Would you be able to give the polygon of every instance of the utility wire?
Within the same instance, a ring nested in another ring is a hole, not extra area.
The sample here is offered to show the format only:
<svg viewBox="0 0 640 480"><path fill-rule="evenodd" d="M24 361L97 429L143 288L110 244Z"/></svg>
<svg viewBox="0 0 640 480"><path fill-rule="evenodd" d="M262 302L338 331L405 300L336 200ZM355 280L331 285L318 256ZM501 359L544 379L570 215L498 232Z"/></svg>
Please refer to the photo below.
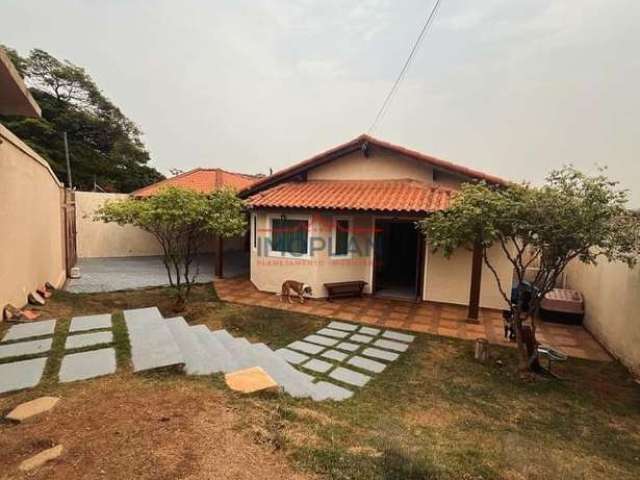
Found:
<svg viewBox="0 0 640 480"><path fill-rule="evenodd" d="M437 14L441 1L442 0L437 0L431 10L419 35L414 44L412 49L392 87L385 99L374 120L369 128L368 133L372 133L382 119L388 108L394 95L397 91L408 70L409 67L419 47L430 28Z"/></svg>

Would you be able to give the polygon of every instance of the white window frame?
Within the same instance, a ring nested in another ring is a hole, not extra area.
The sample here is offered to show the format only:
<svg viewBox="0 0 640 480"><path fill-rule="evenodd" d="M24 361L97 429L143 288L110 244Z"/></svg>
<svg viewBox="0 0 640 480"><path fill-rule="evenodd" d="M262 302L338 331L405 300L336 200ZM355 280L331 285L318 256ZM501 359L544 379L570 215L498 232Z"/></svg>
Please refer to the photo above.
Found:
<svg viewBox="0 0 640 480"><path fill-rule="evenodd" d="M270 214L267 216L268 226L268 232L266 237L269 238L267 256L280 258L303 259L310 259L312 233L312 219L310 215L298 214L291 214L284 213L280 214ZM303 220L308 222L307 247L307 254L297 254L272 250L273 240L272 236L273 230L272 223L274 219L277 220L281 220L283 215L286 220Z"/></svg>
<svg viewBox="0 0 640 480"><path fill-rule="evenodd" d="M331 241L331 259L339 260L352 258L351 246L352 244L354 229L354 217L350 216L334 216L332 220ZM348 252L345 254L336 254L337 240L337 222L340 221L345 221L345 220L349 222L348 240Z"/></svg>

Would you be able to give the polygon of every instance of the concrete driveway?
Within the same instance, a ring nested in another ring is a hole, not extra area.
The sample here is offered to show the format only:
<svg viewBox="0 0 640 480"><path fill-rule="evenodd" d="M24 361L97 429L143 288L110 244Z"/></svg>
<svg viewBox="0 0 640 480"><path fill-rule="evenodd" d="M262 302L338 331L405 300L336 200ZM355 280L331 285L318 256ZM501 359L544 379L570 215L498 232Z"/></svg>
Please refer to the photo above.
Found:
<svg viewBox="0 0 640 480"><path fill-rule="evenodd" d="M125 257L91 258L79 259L78 264L81 274L81 278L68 280L64 290L75 293L105 292L154 286L163 286L169 284L166 270L161 256L146 256L142 257ZM224 276L228 278L246 274L249 267L249 258L246 252L227 252L224 257ZM203 254L198 257L199 271L196 282L208 282L214 279L215 254Z"/></svg>

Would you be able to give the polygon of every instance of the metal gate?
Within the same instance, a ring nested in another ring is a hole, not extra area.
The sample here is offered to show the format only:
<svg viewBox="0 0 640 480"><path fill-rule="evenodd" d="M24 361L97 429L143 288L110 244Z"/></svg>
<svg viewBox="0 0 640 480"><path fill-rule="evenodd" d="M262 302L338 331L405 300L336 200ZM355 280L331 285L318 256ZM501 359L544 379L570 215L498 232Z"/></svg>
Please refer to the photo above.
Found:
<svg viewBox="0 0 640 480"><path fill-rule="evenodd" d="M76 213L75 192L65 188L65 199L63 207L64 217L65 241L65 255L67 276L69 276L71 268L75 266L77 262L76 225Z"/></svg>

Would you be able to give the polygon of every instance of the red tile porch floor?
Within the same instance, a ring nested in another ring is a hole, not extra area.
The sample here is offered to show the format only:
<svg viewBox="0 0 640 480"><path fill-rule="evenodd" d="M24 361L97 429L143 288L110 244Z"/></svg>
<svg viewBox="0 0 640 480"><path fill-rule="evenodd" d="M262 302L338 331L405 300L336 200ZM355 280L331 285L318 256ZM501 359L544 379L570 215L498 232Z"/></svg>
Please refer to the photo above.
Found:
<svg viewBox="0 0 640 480"><path fill-rule="evenodd" d="M461 306L428 302L412 303L367 296L361 298L343 299L330 302L323 300L306 300L304 304L281 302L279 296L269 293L258 291L247 278L214 280L215 287L220 299L234 303L293 311L326 317L332 319L348 321L394 329L413 331L471 340L486 338L490 343L509 346L515 346L504 339L503 320L500 311L485 309L481 310L478 324L468 323L467 318L467 309ZM609 361L612 359L584 327L538 322L537 338L540 343L551 344L573 357L601 361Z"/></svg>

